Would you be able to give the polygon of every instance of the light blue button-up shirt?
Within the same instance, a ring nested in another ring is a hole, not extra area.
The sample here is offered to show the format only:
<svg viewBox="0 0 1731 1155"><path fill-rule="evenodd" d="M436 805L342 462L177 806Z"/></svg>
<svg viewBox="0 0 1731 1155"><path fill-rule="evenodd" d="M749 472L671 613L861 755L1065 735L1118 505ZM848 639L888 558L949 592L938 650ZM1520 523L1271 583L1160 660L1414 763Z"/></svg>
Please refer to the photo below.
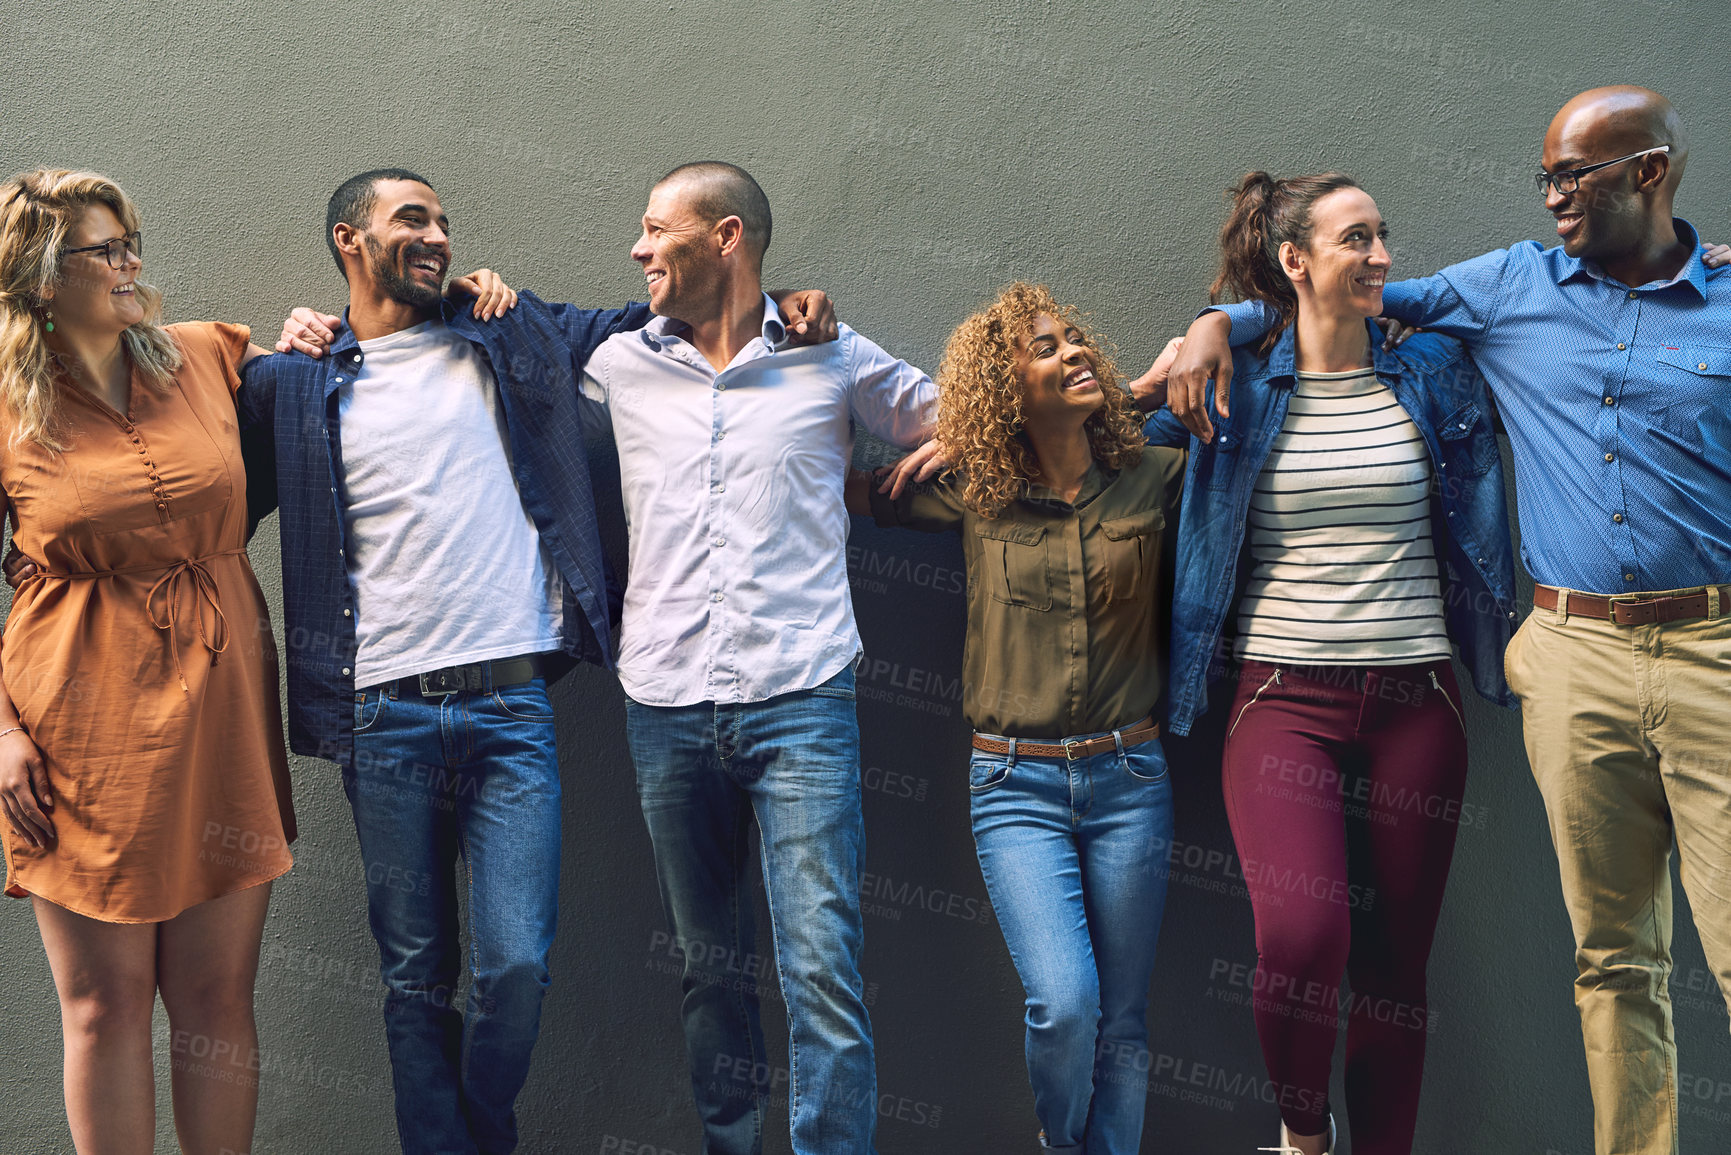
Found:
<svg viewBox="0 0 1731 1155"><path fill-rule="evenodd" d="M1529 241L1445 268L1433 276L1387 284L1383 315L1462 339L1487 381L1513 446L1523 563L1540 583L1603 594L1669 590L1731 581L1731 268L1707 269L1693 226L1677 218L1676 231L1693 252L1675 278L1632 287L1619 283L1590 263ZM1259 304L1224 306L1233 319L1232 344L1256 340L1268 323Z"/></svg>
<svg viewBox="0 0 1731 1155"><path fill-rule="evenodd" d="M855 423L897 446L911 447L926 438L936 418L937 390L927 375L842 325L836 342L790 349L774 302L765 296L763 330L719 373L666 317L602 345L586 364L583 396L605 406L617 442L631 549L617 663L622 687L637 702L660 706L750 702L821 685L861 653L847 578L845 550L849 521L843 502L843 484L852 459Z"/></svg>

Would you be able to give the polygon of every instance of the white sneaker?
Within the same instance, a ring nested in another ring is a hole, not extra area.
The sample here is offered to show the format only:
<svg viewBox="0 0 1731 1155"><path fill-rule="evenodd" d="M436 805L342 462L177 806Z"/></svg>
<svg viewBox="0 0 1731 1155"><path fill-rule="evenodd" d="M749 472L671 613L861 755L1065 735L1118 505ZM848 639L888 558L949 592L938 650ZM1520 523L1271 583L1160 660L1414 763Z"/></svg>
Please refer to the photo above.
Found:
<svg viewBox="0 0 1731 1155"><path fill-rule="evenodd" d="M1283 1120L1280 1125L1280 1146L1257 1148L1261 1152L1271 1152L1277 1155L1303 1155L1301 1149L1291 1144L1291 1134ZM1324 1155L1335 1155L1337 1136L1334 1121L1330 1113L1328 1129L1328 1141Z"/></svg>

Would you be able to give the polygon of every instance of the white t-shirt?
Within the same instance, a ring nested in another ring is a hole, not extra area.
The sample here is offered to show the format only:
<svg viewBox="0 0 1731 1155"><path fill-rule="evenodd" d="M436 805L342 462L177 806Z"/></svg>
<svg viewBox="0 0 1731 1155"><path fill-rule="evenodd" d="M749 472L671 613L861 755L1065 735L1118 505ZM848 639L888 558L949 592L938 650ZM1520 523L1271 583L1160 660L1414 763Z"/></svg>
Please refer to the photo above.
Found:
<svg viewBox="0 0 1731 1155"><path fill-rule="evenodd" d="M363 687L447 666L552 650L560 644L562 581L517 490L509 456L507 432L494 374L477 348L438 319L381 338L360 342L362 361L359 376L342 379L338 387L342 499L348 542L347 561L357 600L355 685Z"/></svg>

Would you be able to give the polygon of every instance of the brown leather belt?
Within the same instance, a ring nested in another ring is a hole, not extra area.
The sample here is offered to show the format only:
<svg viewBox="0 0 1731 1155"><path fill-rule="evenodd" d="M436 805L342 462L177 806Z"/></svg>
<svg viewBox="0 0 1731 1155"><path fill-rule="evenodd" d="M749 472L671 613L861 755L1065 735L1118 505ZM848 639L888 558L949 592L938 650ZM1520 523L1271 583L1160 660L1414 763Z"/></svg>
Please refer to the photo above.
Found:
<svg viewBox="0 0 1731 1155"><path fill-rule="evenodd" d="M1015 739L1015 751L1018 756L1053 758L1064 758L1073 761L1116 749L1120 740L1123 747L1135 746L1157 738L1159 733L1159 724L1148 718L1134 725L1097 738L1048 743L1019 739ZM972 740L973 747L984 752L1001 755L1010 753L1011 741L992 738L976 733Z"/></svg>
<svg viewBox="0 0 1731 1155"><path fill-rule="evenodd" d="M1658 597L1609 597L1573 591L1568 591L1567 608L1569 614L1607 621L1620 625L1640 625L1709 617L1709 590L1704 588L1693 592ZM1559 603L1559 590L1545 585L1535 585L1534 604L1536 608L1555 611ZM1731 611L1731 587L1717 587L1721 615Z"/></svg>

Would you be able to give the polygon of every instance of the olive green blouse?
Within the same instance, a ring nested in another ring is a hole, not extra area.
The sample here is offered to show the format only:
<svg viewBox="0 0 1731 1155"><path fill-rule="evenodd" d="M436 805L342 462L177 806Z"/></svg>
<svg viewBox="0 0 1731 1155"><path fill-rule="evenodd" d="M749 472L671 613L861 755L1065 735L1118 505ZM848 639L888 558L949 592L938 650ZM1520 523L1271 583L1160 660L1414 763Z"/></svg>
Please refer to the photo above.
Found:
<svg viewBox="0 0 1731 1155"><path fill-rule="evenodd" d="M992 518L984 518L962 505L959 484L950 477L908 490L895 502L871 488L872 509L878 525L961 534L967 577L968 622L964 655L963 712L979 732L1024 738L1058 738L1122 728L1148 717L1163 692L1168 600L1164 561L1167 527L1175 525L1186 455L1181 450L1147 447L1137 464L1114 474L1092 466L1074 504L1039 486Z"/></svg>

